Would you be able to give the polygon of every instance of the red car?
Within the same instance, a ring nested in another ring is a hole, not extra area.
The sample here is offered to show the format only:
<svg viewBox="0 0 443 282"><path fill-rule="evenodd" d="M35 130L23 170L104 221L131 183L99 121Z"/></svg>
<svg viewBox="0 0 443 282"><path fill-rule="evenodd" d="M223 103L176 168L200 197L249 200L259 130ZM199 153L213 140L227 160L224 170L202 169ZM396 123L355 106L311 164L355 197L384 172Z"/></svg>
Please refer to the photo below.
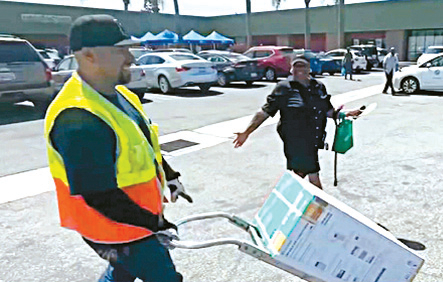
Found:
<svg viewBox="0 0 443 282"><path fill-rule="evenodd" d="M258 62L258 66L262 69L264 69L264 76L267 80L271 81L275 81L279 77L286 77L290 75L291 63L294 57L293 47L281 46L257 46L249 48L244 54L245 56L256 59Z"/></svg>

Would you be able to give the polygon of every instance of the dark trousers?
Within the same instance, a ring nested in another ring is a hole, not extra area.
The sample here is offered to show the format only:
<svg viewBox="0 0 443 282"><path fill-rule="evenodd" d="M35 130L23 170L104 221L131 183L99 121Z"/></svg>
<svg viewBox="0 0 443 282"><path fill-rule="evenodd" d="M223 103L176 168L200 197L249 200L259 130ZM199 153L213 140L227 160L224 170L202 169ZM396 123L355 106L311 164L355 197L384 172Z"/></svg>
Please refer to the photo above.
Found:
<svg viewBox="0 0 443 282"><path fill-rule="evenodd" d="M159 242L156 236L150 236L150 237L134 242L116 245L99 244L84 240L97 252L104 249L115 248L117 251L117 260L110 263L108 267L99 279L99 282L133 282L137 277L145 282L179 282L183 281L182 275L176 271L168 250Z"/></svg>
<svg viewBox="0 0 443 282"><path fill-rule="evenodd" d="M389 87L391 88L391 92L394 93L395 93L394 86L393 88L393 83L392 78L393 80L393 75L394 71L392 71L389 73L385 72L386 78L387 79L385 85L383 92L386 93Z"/></svg>

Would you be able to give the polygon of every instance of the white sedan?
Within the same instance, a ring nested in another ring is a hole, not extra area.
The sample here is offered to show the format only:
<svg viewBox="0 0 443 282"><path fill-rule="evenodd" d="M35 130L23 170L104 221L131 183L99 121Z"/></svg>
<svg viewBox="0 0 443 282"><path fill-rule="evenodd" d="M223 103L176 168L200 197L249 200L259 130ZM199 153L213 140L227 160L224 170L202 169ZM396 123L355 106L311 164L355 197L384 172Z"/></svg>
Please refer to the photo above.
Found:
<svg viewBox="0 0 443 282"><path fill-rule="evenodd" d="M162 93L170 93L175 88L194 85L199 86L203 92L207 92L211 86L217 81L217 71L213 64L196 55L180 52L160 52L156 53L151 53L143 55L137 60L136 65L142 68L146 74L146 77L149 87L154 88L159 88Z"/></svg>
<svg viewBox="0 0 443 282"><path fill-rule="evenodd" d="M366 59L359 51L353 50L351 49L350 51L352 55L352 70L358 73L362 71L360 70L366 70L367 66L368 63ZM342 64L343 59L348 50L344 49L334 49L326 53L327 56L331 56L333 60L338 62Z"/></svg>
<svg viewBox="0 0 443 282"><path fill-rule="evenodd" d="M68 55L55 67L52 73L52 77L54 81L54 86L55 92L60 91L65 82L69 79L74 71L78 69L78 64L74 56L75 55ZM144 71L139 67L132 64L130 68L131 74L131 80L126 86L138 95L140 99L144 96L144 94L148 87Z"/></svg>
<svg viewBox="0 0 443 282"><path fill-rule="evenodd" d="M420 65L415 65L403 68L399 71L394 73L394 78L393 80L394 88L399 89L406 93L410 94L416 92L420 89L424 90L439 91L443 91L443 55L439 55L439 56Z"/></svg>

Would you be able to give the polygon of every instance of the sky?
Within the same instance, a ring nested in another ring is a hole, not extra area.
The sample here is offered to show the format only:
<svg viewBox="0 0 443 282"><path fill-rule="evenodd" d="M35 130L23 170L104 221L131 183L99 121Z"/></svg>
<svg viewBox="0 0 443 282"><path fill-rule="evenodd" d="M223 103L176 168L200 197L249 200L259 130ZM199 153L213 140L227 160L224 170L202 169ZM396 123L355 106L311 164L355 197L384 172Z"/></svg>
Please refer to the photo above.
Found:
<svg viewBox="0 0 443 282"><path fill-rule="evenodd" d="M180 14L184 15L207 16L227 15L246 12L246 5L244 0L224 0L220 1L212 0L178 0L179 6ZM22 2L63 5L104 8L123 10L124 5L122 0L37 0L8 0L6 1ZM251 0L251 8L252 12L271 11L276 9L272 5L272 0ZM279 10L301 8L305 5L303 0L283 0ZM163 0L163 6L160 7L162 13L174 14L174 9L173 0ZM143 0L130 0L129 11L140 11L143 6ZM311 0L310 7L333 4L334 0ZM346 4L369 2L384 1L382 0L345 0Z"/></svg>

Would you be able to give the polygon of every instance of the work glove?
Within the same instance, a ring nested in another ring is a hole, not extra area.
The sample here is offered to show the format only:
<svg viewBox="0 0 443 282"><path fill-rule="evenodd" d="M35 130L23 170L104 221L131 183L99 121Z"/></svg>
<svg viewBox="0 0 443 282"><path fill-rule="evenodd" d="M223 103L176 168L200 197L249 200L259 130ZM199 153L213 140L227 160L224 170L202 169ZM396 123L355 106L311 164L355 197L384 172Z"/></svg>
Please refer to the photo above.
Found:
<svg viewBox="0 0 443 282"><path fill-rule="evenodd" d="M169 229L173 229L178 232L178 227L174 224L168 221L162 216L159 219L158 227L158 231L168 230Z"/></svg>
<svg viewBox="0 0 443 282"><path fill-rule="evenodd" d="M161 217L159 221L159 227L157 232L155 233L160 243L165 247L169 249L174 249L175 247L170 244L172 240L179 240L178 233L178 229L176 225L168 221L163 217Z"/></svg>
<svg viewBox="0 0 443 282"><path fill-rule="evenodd" d="M168 181L167 182L167 186L169 187L171 195L171 200L172 202L176 202L178 197L180 196L184 198L190 203L194 202L193 201L193 200L185 191L183 184L178 180L178 176L180 176L180 174L177 174L179 175L175 178Z"/></svg>

